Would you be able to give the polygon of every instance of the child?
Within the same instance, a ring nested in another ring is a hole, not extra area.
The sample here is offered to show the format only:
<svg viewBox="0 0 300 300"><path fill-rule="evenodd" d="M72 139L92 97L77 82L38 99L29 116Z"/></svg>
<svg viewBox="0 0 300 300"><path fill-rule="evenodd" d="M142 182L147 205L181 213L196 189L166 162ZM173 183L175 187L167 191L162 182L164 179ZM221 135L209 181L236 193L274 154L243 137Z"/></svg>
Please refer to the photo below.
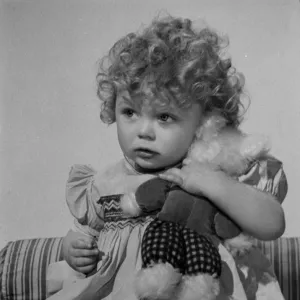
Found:
<svg viewBox="0 0 300 300"><path fill-rule="evenodd" d="M237 181L230 178L223 172L198 163L181 166L197 130L206 114L217 111L226 118L228 126L236 127L240 126L242 109L241 98L244 83L243 77L232 68L230 59L223 57L221 53L227 45L226 41L209 28L194 30L190 20L169 17L164 19L157 19L140 33L132 33L119 40L112 48L103 62L98 77L98 96L103 101L101 116L103 122L109 124L116 122L119 143L124 155L123 159L102 173L97 173L89 166L75 165L71 170L67 186L67 202L71 212L75 218L75 226L64 239L63 250L65 259L73 269L89 276L66 283L63 288L50 299L125 299L132 300L137 299L133 287L134 276L141 267L140 245L143 234L152 218L148 216L129 219L121 215L118 205L121 194L132 192L142 183L155 176L160 176L177 184L190 193L204 195L238 224L246 232L259 239L266 240L276 239L283 234L285 225L283 211L280 205L286 195L286 185L285 176L280 162L271 157L257 162ZM248 299L251 283L242 280L242 272L229 252L220 243L219 250L223 263L220 294L217 299ZM263 291L263 286L258 290L256 297L270 295L268 299L283 299L276 280L272 277L274 291Z"/></svg>

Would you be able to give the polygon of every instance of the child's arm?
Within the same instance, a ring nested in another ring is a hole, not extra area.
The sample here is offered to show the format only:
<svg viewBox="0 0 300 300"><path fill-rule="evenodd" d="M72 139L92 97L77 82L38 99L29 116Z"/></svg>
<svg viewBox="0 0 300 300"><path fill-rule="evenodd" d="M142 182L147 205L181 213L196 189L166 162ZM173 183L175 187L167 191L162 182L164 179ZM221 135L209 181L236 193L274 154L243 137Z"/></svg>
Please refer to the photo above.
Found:
<svg viewBox="0 0 300 300"><path fill-rule="evenodd" d="M285 220L283 210L280 204L275 197L271 193L261 191L256 188L240 182L228 176L223 172L207 165L194 162L192 164L185 166L181 169L172 169L160 176L177 184L190 193L198 195L202 195L210 199L217 206L236 222L244 231L258 239L265 240L270 240L275 239L281 236L285 229Z"/></svg>
<svg viewBox="0 0 300 300"><path fill-rule="evenodd" d="M103 226L103 217L101 214L101 205L97 203L97 202L100 197L99 189L95 182L98 182L96 171L89 166L83 165L74 165L71 169L67 183L66 190L66 196L67 204L74 219L74 224L65 237L63 243L62 253L64 258L71 267L77 271L87 274L95 269L100 258L99 251L97 245L97 241L99 233Z"/></svg>

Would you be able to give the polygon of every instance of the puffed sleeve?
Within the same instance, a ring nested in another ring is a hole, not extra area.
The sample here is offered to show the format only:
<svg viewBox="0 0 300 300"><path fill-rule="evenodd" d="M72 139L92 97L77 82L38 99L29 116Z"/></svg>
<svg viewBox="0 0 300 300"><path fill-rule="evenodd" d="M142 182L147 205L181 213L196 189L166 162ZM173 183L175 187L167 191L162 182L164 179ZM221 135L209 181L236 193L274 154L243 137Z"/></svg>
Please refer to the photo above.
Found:
<svg viewBox="0 0 300 300"><path fill-rule="evenodd" d="M271 156L269 156L261 160L256 161L251 167L249 171L244 175L238 178L242 182L253 186L260 190L271 193L281 204L286 196L288 190L288 186L286 176L283 167L282 162Z"/></svg>
<svg viewBox="0 0 300 300"><path fill-rule="evenodd" d="M71 213L75 219L75 229L92 236L98 236L100 231L103 227L102 206L96 202L100 199L100 192L95 183L95 179L96 171L91 167L87 165L74 165L70 171L66 187L66 198L67 204Z"/></svg>

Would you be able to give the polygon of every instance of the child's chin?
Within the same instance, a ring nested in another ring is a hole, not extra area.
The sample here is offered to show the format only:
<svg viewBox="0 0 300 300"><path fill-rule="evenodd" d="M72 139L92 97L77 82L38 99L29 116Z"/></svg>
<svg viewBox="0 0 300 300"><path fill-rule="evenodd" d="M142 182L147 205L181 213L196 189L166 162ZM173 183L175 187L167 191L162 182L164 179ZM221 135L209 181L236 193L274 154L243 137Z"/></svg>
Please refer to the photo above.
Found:
<svg viewBox="0 0 300 300"><path fill-rule="evenodd" d="M156 172L162 169L164 169L164 166L162 166L154 160L149 159L137 158L136 158L135 162L138 168L140 168L142 170L146 171L150 173L152 172Z"/></svg>

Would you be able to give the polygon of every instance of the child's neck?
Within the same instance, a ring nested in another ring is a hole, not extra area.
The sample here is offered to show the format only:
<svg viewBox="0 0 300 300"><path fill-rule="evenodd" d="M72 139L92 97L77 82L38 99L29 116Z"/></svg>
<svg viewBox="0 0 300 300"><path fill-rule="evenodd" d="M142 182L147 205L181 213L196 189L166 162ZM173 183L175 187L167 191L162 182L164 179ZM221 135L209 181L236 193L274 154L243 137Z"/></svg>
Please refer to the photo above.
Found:
<svg viewBox="0 0 300 300"><path fill-rule="evenodd" d="M144 168L139 165L129 158L124 155L125 160L127 163L136 173L141 174L158 174L164 172L169 169L174 167L181 168L182 164L182 161L179 162L171 166L166 167L162 168L154 169Z"/></svg>

